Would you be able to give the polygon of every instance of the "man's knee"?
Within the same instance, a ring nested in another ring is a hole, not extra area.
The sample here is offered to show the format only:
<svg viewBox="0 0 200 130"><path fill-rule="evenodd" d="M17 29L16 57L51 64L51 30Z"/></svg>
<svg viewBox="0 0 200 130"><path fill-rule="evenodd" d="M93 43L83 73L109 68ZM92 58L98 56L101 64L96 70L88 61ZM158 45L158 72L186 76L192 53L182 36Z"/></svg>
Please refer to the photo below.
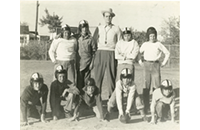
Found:
<svg viewBox="0 0 200 130"><path fill-rule="evenodd" d="M136 97L135 102L136 108L139 110L144 108L144 105L140 97L138 97L140 96Z"/></svg>
<svg viewBox="0 0 200 130"><path fill-rule="evenodd" d="M156 106L160 108L164 106L164 103L159 101L158 101L156 105Z"/></svg>

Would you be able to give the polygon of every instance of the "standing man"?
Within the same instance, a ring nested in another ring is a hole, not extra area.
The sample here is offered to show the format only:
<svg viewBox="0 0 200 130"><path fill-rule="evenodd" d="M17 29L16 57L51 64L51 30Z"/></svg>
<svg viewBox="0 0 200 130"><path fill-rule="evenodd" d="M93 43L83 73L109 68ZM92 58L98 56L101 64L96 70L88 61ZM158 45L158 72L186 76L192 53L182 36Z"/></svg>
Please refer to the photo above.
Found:
<svg viewBox="0 0 200 130"><path fill-rule="evenodd" d="M101 92L103 77L104 79L105 70L107 73L107 82L108 94L108 98L109 98L114 90L115 86L116 70L117 62L115 59L115 47L117 42L121 39L122 35L121 29L117 26L113 24L112 25L112 20L115 15L110 7L109 9L105 10L102 11L102 14L105 21L105 24L103 25L99 25L96 29L93 36L94 40L94 41L97 45L97 50L94 62L94 77L96 84L100 91Z"/></svg>

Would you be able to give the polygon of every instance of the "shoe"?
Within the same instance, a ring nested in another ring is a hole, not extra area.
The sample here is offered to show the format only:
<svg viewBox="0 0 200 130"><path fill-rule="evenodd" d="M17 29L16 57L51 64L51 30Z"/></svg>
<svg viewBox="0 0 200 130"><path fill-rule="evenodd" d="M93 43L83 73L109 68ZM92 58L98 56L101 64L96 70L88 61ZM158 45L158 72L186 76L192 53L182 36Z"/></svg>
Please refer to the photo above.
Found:
<svg viewBox="0 0 200 130"><path fill-rule="evenodd" d="M55 116L53 116L53 120L56 121L59 119Z"/></svg>

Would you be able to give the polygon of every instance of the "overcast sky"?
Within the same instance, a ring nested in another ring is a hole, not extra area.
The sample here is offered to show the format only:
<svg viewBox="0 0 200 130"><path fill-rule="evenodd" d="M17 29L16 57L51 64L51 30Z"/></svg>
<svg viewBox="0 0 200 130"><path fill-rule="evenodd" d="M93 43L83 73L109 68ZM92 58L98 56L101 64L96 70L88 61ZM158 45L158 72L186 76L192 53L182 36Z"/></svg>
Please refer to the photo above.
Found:
<svg viewBox="0 0 200 130"><path fill-rule="evenodd" d="M158 30L160 30L163 19L167 19L171 16L178 17L180 16L180 2L176 1L169 1L165 2L157 1L113 1L69 1L46 1L42 0L44 1L39 1L40 6L39 7L39 13L38 20L44 16L45 16L45 11L44 13L45 8L48 9L49 13L52 14L54 13L61 17L63 17L62 24L67 24L70 26L77 26L80 20L84 19L88 21L91 26L96 26L100 23L104 23L101 11L108 8L112 8L116 15L113 19L113 23L118 26L122 28L127 26L128 27L132 27L140 31L145 31L150 26L154 26ZM20 1L20 22L27 22L29 26L29 30L33 31L35 30L36 14L36 1ZM38 31L40 35L49 34L47 26L42 27L38 25Z"/></svg>

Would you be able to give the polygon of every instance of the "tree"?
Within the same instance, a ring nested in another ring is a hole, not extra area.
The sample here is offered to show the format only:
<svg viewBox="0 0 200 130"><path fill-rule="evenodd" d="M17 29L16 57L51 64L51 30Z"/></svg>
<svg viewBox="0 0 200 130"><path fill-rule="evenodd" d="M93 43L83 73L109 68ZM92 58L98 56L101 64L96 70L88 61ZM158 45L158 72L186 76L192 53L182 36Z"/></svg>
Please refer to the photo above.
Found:
<svg viewBox="0 0 200 130"><path fill-rule="evenodd" d="M166 44L179 44L180 42L180 17L176 18L177 17L169 17L168 19L163 21L160 33L162 37L163 37Z"/></svg>
<svg viewBox="0 0 200 130"><path fill-rule="evenodd" d="M50 33L54 33L55 32L57 27L61 27L61 25L62 21L61 21L63 17L60 18L57 14L56 16L53 12L53 15L50 15L48 10L46 9L45 8L46 17L43 16L41 20L40 18L40 23L39 23L43 28L44 25L48 25L48 30L49 28Z"/></svg>

